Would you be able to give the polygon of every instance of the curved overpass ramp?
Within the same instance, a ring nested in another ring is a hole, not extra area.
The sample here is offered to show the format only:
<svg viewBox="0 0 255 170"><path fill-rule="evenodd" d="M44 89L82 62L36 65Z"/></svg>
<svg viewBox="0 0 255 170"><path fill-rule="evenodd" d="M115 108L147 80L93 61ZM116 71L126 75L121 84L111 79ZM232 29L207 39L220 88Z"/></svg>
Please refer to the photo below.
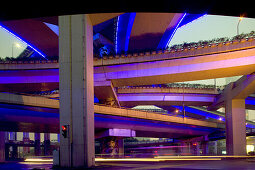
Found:
<svg viewBox="0 0 255 170"><path fill-rule="evenodd" d="M254 39L248 40L249 41L235 43L228 45L212 45L211 47L207 47L194 49L184 49L181 51L173 51L145 53L122 56L118 56L101 59L101 60L94 58L94 79L95 83L105 81L111 81L115 87L120 86L131 86L142 85L159 84L197 80L225 77L252 74L255 70L255 43ZM23 80L23 83L39 83L58 82L58 71L59 65L57 61L35 61L30 62L2 62L0 65L0 75L1 79L0 84L7 84L16 83L15 78L17 79L17 83L22 83L22 79L25 75L27 78ZM7 79L3 79L6 77L10 77Z"/></svg>
<svg viewBox="0 0 255 170"><path fill-rule="evenodd" d="M172 137L173 135L180 136L188 136L205 135L225 126L222 124L206 121L186 118L185 119L178 117L162 114L119 108L115 108L104 106L96 105L94 106L95 116L95 125L96 131L111 128L128 128L137 131L137 135L144 136L162 136L167 135ZM1 93L0 98L1 105L0 110L2 114L0 120L2 125L0 128L3 130L7 130L11 128L17 131L28 131L29 128L36 132L59 132L59 117L58 102L57 100L49 99L42 97L35 97L5 93Z"/></svg>

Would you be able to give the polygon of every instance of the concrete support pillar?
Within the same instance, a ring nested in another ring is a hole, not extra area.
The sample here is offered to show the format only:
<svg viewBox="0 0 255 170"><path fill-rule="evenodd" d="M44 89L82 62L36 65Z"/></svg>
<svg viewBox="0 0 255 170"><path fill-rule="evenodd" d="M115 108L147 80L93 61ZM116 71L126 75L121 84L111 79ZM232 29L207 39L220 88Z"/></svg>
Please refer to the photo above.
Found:
<svg viewBox="0 0 255 170"><path fill-rule="evenodd" d="M198 142L194 142L192 143L193 155L198 156L200 156L200 144Z"/></svg>
<svg viewBox="0 0 255 170"><path fill-rule="evenodd" d="M118 137L118 147L119 151L118 149L119 153L119 157L124 157L124 141L122 137Z"/></svg>
<svg viewBox="0 0 255 170"><path fill-rule="evenodd" d="M245 104L245 100L243 99L233 99L231 100L226 100L225 104L226 104L225 108L226 108L226 135L226 146L227 154L230 155L246 155L246 119Z"/></svg>
<svg viewBox="0 0 255 170"><path fill-rule="evenodd" d="M186 155L190 155L190 143L188 142L182 142L181 145L182 146L181 149L181 155L186 156Z"/></svg>
<svg viewBox="0 0 255 170"><path fill-rule="evenodd" d="M192 155L191 146L191 142L189 142L187 143L188 147L188 152L186 152L190 155Z"/></svg>
<svg viewBox="0 0 255 170"><path fill-rule="evenodd" d="M34 151L35 151L35 155L38 156L39 156L41 152L40 141L40 133L35 133L34 136L35 144L34 142L35 146Z"/></svg>
<svg viewBox="0 0 255 170"><path fill-rule="evenodd" d="M5 132L5 139L6 143L9 142L9 132Z"/></svg>
<svg viewBox="0 0 255 170"><path fill-rule="evenodd" d="M45 156L50 155L50 133L44 133L44 154Z"/></svg>
<svg viewBox="0 0 255 170"><path fill-rule="evenodd" d="M196 144L196 155L199 156L200 156L200 143L198 141Z"/></svg>
<svg viewBox="0 0 255 170"><path fill-rule="evenodd" d="M23 141L29 140L29 133L27 132L23 132Z"/></svg>
<svg viewBox="0 0 255 170"><path fill-rule="evenodd" d="M88 15L83 14L79 15L59 16L59 65L60 71L59 75L60 97L60 126L64 125L68 125L68 129L69 133L67 139L60 135L60 166L65 167L90 167L94 165L95 161L94 126L94 97L93 64L93 27Z"/></svg>
<svg viewBox="0 0 255 170"><path fill-rule="evenodd" d="M0 132L0 163L3 162L5 162L5 132Z"/></svg>
<svg viewBox="0 0 255 170"><path fill-rule="evenodd" d="M208 141L204 141L202 144L202 152L204 156L205 154L205 156L209 154L209 152Z"/></svg>
<svg viewBox="0 0 255 170"><path fill-rule="evenodd" d="M218 155L218 148L217 141L213 141L214 151L214 155Z"/></svg>
<svg viewBox="0 0 255 170"><path fill-rule="evenodd" d="M24 143L28 143L30 139L29 138L29 133L27 132L23 132L23 141ZM25 154L30 152L30 148L28 147L23 147L23 153ZM13 146L14 150L13 148L13 152L15 152L15 148Z"/></svg>
<svg viewBox="0 0 255 170"><path fill-rule="evenodd" d="M16 141L17 139L17 132L9 132L9 140Z"/></svg>
<svg viewBox="0 0 255 170"><path fill-rule="evenodd" d="M15 145L13 146L12 147L11 158L14 159L18 158L18 147L19 146ZM27 148L28 148L28 149L26 153L28 153L30 151L29 147L25 147ZM24 150L23 151L24 153Z"/></svg>

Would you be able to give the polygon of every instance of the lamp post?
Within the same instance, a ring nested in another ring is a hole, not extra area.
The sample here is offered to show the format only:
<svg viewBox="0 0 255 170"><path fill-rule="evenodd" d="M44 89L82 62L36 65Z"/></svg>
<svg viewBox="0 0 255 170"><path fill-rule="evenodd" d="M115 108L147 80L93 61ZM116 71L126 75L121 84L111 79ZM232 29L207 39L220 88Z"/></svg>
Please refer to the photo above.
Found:
<svg viewBox="0 0 255 170"><path fill-rule="evenodd" d="M185 112L184 99L184 83L183 86L183 104L182 102L183 106L182 105L183 108L183 120L185 117Z"/></svg>
<svg viewBox="0 0 255 170"><path fill-rule="evenodd" d="M13 59L14 49L14 44L16 48L20 48L22 46L18 43L13 43L12 46L12 57Z"/></svg>
<svg viewBox="0 0 255 170"><path fill-rule="evenodd" d="M241 21L243 18L244 17L239 17L239 20L237 26L237 35L239 35L239 25Z"/></svg>

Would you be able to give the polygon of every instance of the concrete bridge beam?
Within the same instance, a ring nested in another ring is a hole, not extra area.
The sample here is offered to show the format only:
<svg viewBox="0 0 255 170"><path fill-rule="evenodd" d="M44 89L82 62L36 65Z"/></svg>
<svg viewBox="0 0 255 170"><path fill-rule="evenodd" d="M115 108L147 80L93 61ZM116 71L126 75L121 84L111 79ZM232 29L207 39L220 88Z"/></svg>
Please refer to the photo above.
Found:
<svg viewBox="0 0 255 170"><path fill-rule="evenodd" d="M245 100L243 99L230 99L228 100L227 100L225 105L226 107L226 118L225 116L226 124L226 144L227 154L230 155L246 155L246 119L245 104Z"/></svg>

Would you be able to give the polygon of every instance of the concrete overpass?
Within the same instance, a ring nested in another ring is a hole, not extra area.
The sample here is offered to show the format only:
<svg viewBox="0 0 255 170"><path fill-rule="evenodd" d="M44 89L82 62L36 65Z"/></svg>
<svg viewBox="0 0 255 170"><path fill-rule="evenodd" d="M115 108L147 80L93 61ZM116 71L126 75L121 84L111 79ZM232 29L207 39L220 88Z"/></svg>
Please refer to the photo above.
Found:
<svg viewBox="0 0 255 170"><path fill-rule="evenodd" d="M90 97L88 92L93 92L93 63L92 58L93 51L91 43L92 41L92 24L88 15L81 15L77 16L72 16L68 17L64 16L59 17L60 21L61 34L60 39L60 58L67 60L59 64L64 69L60 69L60 77L62 85L60 85L62 104L61 124L65 123L70 124L70 120L65 118L71 115L73 111L77 114L74 120L71 121L76 138L74 138L75 148L74 153L80 153L81 156L85 148L86 154L89 157L93 152L87 144L93 143L92 139L93 133L88 130L94 128L93 122L89 123L89 120L93 120L92 95ZM226 53L223 52L192 56L184 58L167 59L156 61L149 61L145 63L131 63L120 65L104 65L96 67L95 71L95 78L96 82L103 82L111 80L111 85L115 87L131 85L163 84L173 82L204 79L230 76L237 75L247 75L254 72L254 48L242 48L237 50L231 50ZM80 35L75 41L71 41L67 37L73 35ZM234 154L239 153L244 154L244 143L242 140L242 150L237 150ZM243 113L244 109L243 104L238 102L230 108L234 109L236 105L240 104ZM67 140L62 140L62 149L65 149L67 145ZM69 158L63 156L62 163L66 162ZM79 159L75 165L81 164L84 160ZM79 136L79 129L86 136ZM28 78L24 83L28 83L33 80ZM83 62L83 64L74 57L78 57ZM78 28L85 28L85 33ZM85 40L80 38L85 34ZM64 108L72 109L70 112ZM231 140L237 142L237 138ZM243 119L242 120L242 125L245 125ZM238 145L235 143L235 150ZM68 59L67 54L71 54ZM243 139L244 132L242 133L242 139ZM83 53L86 48L86 54ZM76 78L78 74L80 79ZM78 126L82 125L83 129ZM70 32L69 28L73 28ZM78 149L82 146L82 150ZM84 112L86 115L84 118ZM93 160L93 158L88 160Z"/></svg>
<svg viewBox="0 0 255 170"><path fill-rule="evenodd" d="M255 43L254 39L250 38L249 39L238 42L215 44L205 47L201 47L190 49L185 49L178 51L162 52L140 53L124 56L118 56L101 59L94 58L94 73L95 93L99 99L104 100L107 98L113 98L119 104L115 92L113 88L118 86L137 85L156 84L176 82L180 81L197 80L211 78L215 78L249 74L254 72L254 61L253 57L255 52L254 49ZM46 91L52 90L58 88L59 76L58 68L59 66L58 61L33 61L29 62L5 62L0 65L0 91L20 92L41 90ZM102 88L106 89L104 95L102 95Z"/></svg>
<svg viewBox="0 0 255 170"><path fill-rule="evenodd" d="M177 137L205 135L224 127L225 124L189 118L183 118L164 114L140 111L136 110L120 108L115 108L107 106L96 105L94 106L95 114L95 126L96 132L100 132L104 130L112 128L121 129L131 129L136 131L137 136L150 137L164 137L162 136ZM1 93L0 96L1 108L0 106L1 114L1 130L6 131L11 129L17 131L49 132L54 133L59 132L59 105L58 100L50 99L43 97L28 96L5 93Z"/></svg>
<svg viewBox="0 0 255 170"><path fill-rule="evenodd" d="M216 110L220 107L223 107L224 98L220 97L224 92L220 93L216 88L203 88L181 87L151 87L153 86L147 87L134 87L125 87L117 88L116 92L118 97L118 100L121 106L129 107L133 107L137 105L155 105L159 106L180 105L185 104L185 106L208 106L210 108L218 102L219 98L221 98L221 101ZM247 109L254 109L254 97L249 97L247 96L245 101ZM245 94L252 94L253 90L251 88L252 84L249 85L251 92ZM243 77L239 81L245 78ZM254 81L249 80L252 82ZM243 83L238 83L241 84Z"/></svg>
<svg viewBox="0 0 255 170"><path fill-rule="evenodd" d="M192 137L202 135L207 135L211 133L224 128L224 122L222 121L214 122L196 119L188 117L184 118L166 114L141 111L137 110L111 107L100 105L94 105L95 115L95 130L96 134L109 129L131 129L135 131L137 136L144 137L167 137L171 138ZM1 131L14 131L54 133L59 133L59 104L58 100L51 99L43 97L33 96L19 95L7 93L0 93L0 107L1 115L0 119L1 123L0 127ZM207 113L210 118L210 114L217 115L224 117L225 115L221 113L211 112L204 109L203 108L191 107L191 109L200 110L205 116ZM255 123L248 121L248 126L255 126ZM189 108L186 108L186 112L192 113Z"/></svg>
<svg viewBox="0 0 255 170"><path fill-rule="evenodd" d="M137 63L107 66L96 67L94 71L95 75L94 76L95 82L98 81L111 80L114 86L133 86L153 84L162 84L176 82L181 82L195 80L210 79L217 78L250 74L254 72L254 59L255 49L247 49L245 50L233 51L224 53L212 54L200 55L192 57L173 59L164 60L158 61L152 61L144 63ZM169 54L165 56L171 56Z"/></svg>

